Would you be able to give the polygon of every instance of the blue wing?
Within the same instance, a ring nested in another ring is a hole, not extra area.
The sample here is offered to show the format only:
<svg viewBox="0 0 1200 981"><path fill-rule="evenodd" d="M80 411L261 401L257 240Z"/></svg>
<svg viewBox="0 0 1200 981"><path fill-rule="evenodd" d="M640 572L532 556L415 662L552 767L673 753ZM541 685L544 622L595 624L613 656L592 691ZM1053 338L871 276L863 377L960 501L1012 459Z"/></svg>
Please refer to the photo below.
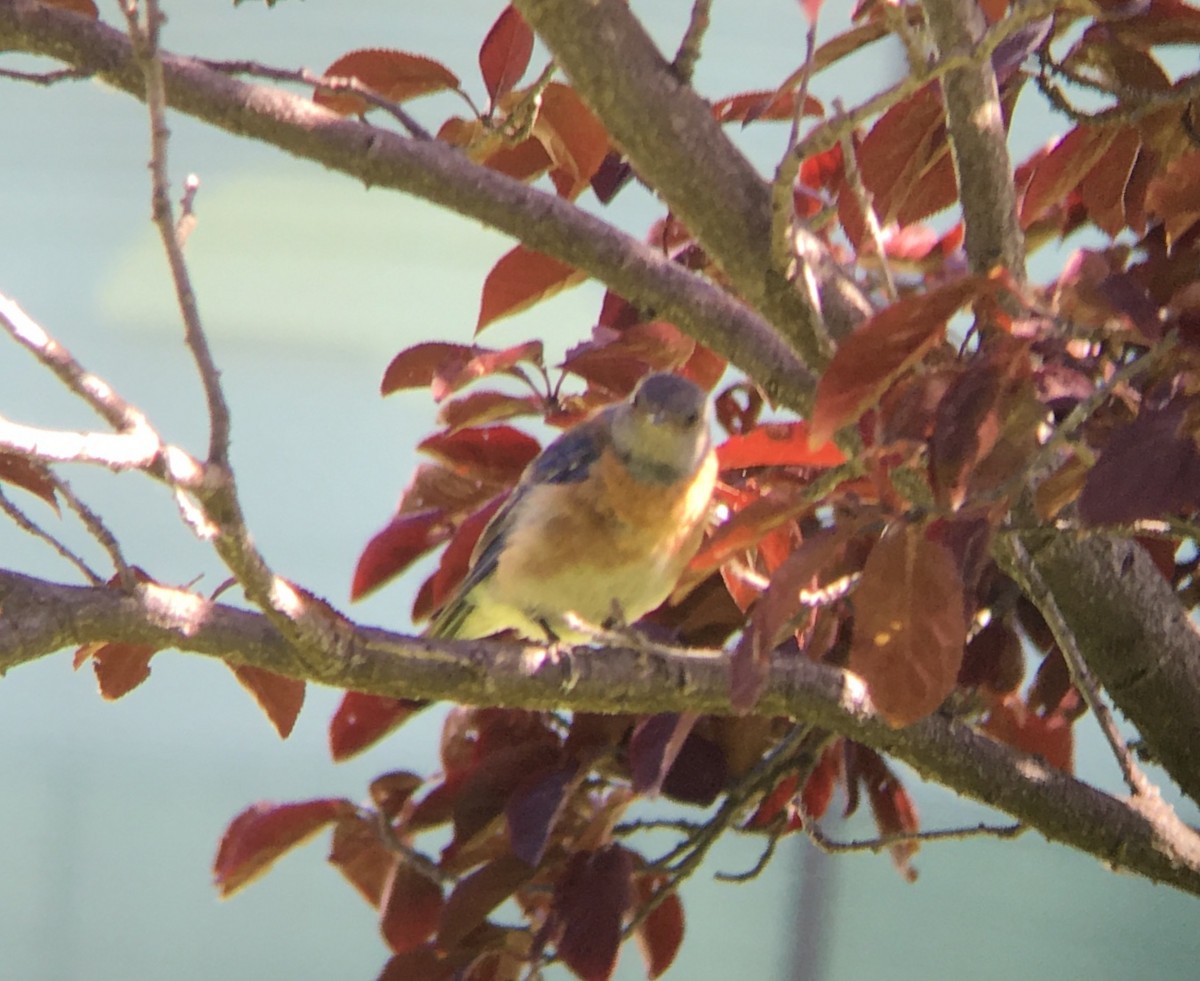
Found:
<svg viewBox="0 0 1200 981"><path fill-rule="evenodd" d="M609 429L607 410L561 434L528 465L516 487L485 528L475 548L470 567L454 596L436 616L426 635L436 637L456 637L473 608L470 597L473 590L495 572L517 513L530 488L542 484L570 484L585 480L607 444Z"/></svg>

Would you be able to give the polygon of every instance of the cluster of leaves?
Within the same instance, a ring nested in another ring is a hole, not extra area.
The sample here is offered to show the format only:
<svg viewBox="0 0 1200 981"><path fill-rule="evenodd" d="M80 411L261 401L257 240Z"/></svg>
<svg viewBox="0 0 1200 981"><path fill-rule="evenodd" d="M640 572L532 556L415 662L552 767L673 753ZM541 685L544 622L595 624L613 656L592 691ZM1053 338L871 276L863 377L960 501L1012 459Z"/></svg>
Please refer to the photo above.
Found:
<svg viewBox="0 0 1200 981"><path fill-rule="evenodd" d="M699 647L733 643L732 699L743 718L608 717L454 708L444 724L440 774L386 773L370 786L371 807L336 798L252 807L229 826L215 864L219 888L229 894L317 830L333 827L332 862L377 910L392 957L384 977L500 979L554 956L583 978L607 978L627 935L639 939L651 977L668 969L682 937L681 858L701 847L693 836L663 860L642 856L624 814L641 797L657 793L689 805L744 803L729 823L774 835L811 828L840 789L852 811L863 789L882 833L915 832L918 818L903 785L876 752L824 735L814 755L761 769L792 725L751 714L771 658L807 658L850 668L892 725L905 726L940 710L957 714L991 736L1069 770L1081 700L1045 619L990 557L992 541L1016 527L1058 533L1117 526L1137 535L1188 610L1199 602L1195 519L1200 508L1200 159L1188 79L1171 80L1154 49L1200 42L1200 13L1177 0L1102 1L1094 21L1059 13L1018 32L993 52L1006 119L1032 76L1054 105L1071 114L1071 130L1015 168L1021 222L1029 246L1087 227L1109 238L1109 247L1078 251L1053 284L1034 289L1005 275L965 276L960 225L940 232L922 223L958 200L941 91L935 80L893 103L867 127L804 159L794 187L795 212L860 279L878 309L836 348L807 420L764 419L765 399L752 380L728 380L725 361L679 329L609 292L590 336L551 371L537 340L500 350L436 340L401 351L384 372L383 394L427 386L442 409L394 517L363 550L352 583L357 599L442 547L439 565L415 595L415 622L437 609L463 575L475 540L540 446L510 422L532 416L563 427L627 393L646 370L677 370L712 392L721 429L719 519L670 603L646 619L647 632ZM485 36L478 59L488 107L479 111L454 72L427 57L387 49L351 52L330 65L325 77L347 78L396 103L441 90L461 94L473 113L446 120L436 135L481 164L526 182L545 178L562 198L612 200L634 173L574 90L548 70L525 87L534 37L517 12L507 7ZM822 46L776 90L735 94L712 105L717 121L747 125L816 115L816 136L841 126L806 89L819 71L898 30L888 3L860 3L853 28ZM519 245L496 263L483 288L477 331L583 279L582 272ZM350 692L329 728L336 759L372 745L423 706ZM669 258L719 283L722 276L685 226L668 215L647 236ZM89 649L106 694L119 695L144 678L151 650ZM15 458L0 457L0 477L54 500L44 475ZM352 91L317 89L315 101L341 114L364 114L375 106ZM1087 117L1068 102L1063 85L1099 93L1113 104ZM300 704L255 678L242 680L269 706ZM914 844L896 845L892 856L907 875ZM505 926L492 916L505 903L525 923ZM966 337L950 329L964 308L975 317ZM436 860L415 845L421 835L443 842ZM888 297L878 270L897 272L898 297ZM983 5L995 24L1009 12L1003 0ZM1027 679L1026 648L1037 656Z"/></svg>

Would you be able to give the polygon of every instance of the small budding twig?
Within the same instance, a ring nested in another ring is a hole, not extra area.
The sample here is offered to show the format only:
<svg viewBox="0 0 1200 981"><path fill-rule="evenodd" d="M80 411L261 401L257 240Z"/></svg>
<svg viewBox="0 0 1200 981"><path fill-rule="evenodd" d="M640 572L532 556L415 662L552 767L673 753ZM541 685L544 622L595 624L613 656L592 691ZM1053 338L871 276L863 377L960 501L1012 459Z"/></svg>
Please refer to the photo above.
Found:
<svg viewBox="0 0 1200 981"><path fill-rule="evenodd" d="M799 141L799 131L811 79L816 43L817 24L814 19L807 33L805 58L798 87L795 111L792 118L787 150L777 166L772 182L772 214L771 249L775 268L786 272L790 279L802 260L795 247L793 232L796 220L794 196L794 186L805 156L796 152Z"/></svg>
<svg viewBox="0 0 1200 981"><path fill-rule="evenodd" d="M864 851L877 853L898 844L909 842L925 842L949 840L960 840L977 837L990 837L1009 839L1017 837L1028 829L1024 823L1001 825L990 825L983 823L973 826L922 831L889 833L872 838L847 841L838 841L826 835L815 822L805 822L805 830L815 845L823 851L830 854Z"/></svg>
<svg viewBox="0 0 1200 981"><path fill-rule="evenodd" d="M103 578L91 568L83 558L69 548L57 538L45 530L0 490L0 510L7 514L20 529L49 545L56 552L79 570L92 585L98 586L103 585Z"/></svg>
<svg viewBox="0 0 1200 981"><path fill-rule="evenodd" d="M712 0L694 0L689 22L676 54L671 64L671 70L682 83L690 84L700 55L704 36L710 25L710 15Z"/></svg>
<svg viewBox="0 0 1200 981"><path fill-rule="evenodd" d="M56 475L54 481L56 489L79 518L87 530L108 555L121 586L128 591L136 587L137 580L131 566L126 560L116 538L100 517L76 495L68 483Z"/></svg>

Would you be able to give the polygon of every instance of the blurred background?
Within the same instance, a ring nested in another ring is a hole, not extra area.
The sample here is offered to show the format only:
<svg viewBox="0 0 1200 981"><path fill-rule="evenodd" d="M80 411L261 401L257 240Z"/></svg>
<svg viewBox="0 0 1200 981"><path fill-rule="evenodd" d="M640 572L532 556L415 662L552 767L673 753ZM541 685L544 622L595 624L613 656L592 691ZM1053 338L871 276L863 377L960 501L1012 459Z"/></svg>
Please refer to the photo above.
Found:
<svg viewBox="0 0 1200 981"><path fill-rule="evenodd" d="M208 870L227 821L251 802L342 795L361 799L372 776L389 769L435 769L439 716L427 712L359 759L335 767L329 760L324 729L339 693L311 688L295 734L283 743L226 668L203 658L163 652L146 684L116 704L100 700L89 668L74 674L67 651L21 668L0 681L0 978L48 981L148 978L371 978L387 958L370 910L324 859L326 840L308 844L229 902L217 901ZM274 568L345 609L354 562L369 536L386 522L416 462L414 446L434 421L425 393L379 398L382 371L396 351L423 338L470 342L483 275L512 242L412 199L361 185L174 115L170 160L175 185L191 172L202 180L187 257L233 413L234 460L251 529ZM823 979L965 977L1194 977L1200 942L1193 899L1101 867L1029 833L1014 842L963 841L927 846L916 860L921 879L908 886L883 855L823 856L797 836L784 841L767 873L746 886L714 884L710 874L753 867L762 842L745 838L727 842L683 893L689 928L671 978ZM150 418L167 438L201 453L205 439L202 393L186 354L164 259L149 219L146 118L140 104L95 82L65 83L46 89L0 79L0 288ZM355 4L167 2L163 45L176 52L320 70L349 49L392 46L440 59L483 99L475 58L501 0L444 0L436 6L361 0ZM212 589L225 577L183 529L167 493L142 478L76 470L67 474L77 492L112 523L130 558L161 580ZM802 61L807 23L794 0L717 3L696 83L711 98L777 85ZM0 338L0 414L32 425L89 428L98 423L19 347ZM602 291L589 284L488 330L481 342L496 347L539 335L557 354L591 328ZM814 80L813 94L854 105L900 73L899 53L885 47ZM0 565L68 582L74 571L6 520L0 520ZM348 611L363 622L406 630L411 597L427 566ZM928 828L974 824L989 814L905 773ZM1118 776L1089 720L1082 721L1077 769L1083 778L1119 793ZM688 0L634 3L666 50L674 50L691 8ZM606 213L639 237L660 212L648 195L630 187ZM760 124L737 137L766 172L782 152L787 127ZM1012 135L1018 157L1055 132L1028 93ZM434 99L410 107L432 129L460 104ZM53 531L71 524L17 490L21 505ZM821 37L845 28L848 5L828 3ZM633 946L623 951L620 979L645 976ZM828 830L845 838L872 834L862 816ZM6 55L2 67L42 70L53 66ZM116 24L117 4L101 0L102 17ZM1050 256L1035 273L1046 276L1060 260ZM101 569L102 558L66 531Z"/></svg>

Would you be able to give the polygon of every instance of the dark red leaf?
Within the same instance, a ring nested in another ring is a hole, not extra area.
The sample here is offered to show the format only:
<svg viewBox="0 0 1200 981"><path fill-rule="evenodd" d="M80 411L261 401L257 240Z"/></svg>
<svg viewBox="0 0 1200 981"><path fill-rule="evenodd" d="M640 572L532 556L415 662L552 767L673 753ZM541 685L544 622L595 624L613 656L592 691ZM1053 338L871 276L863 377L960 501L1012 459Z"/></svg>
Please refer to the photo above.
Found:
<svg viewBox="0 0 1200 981"><path fill-rule="evenodd" d="M1149 182L1145 197L1146 213L1163 218L1168 246L1190 228L1200 216L1200 151L1193 151L1171 162L1165 169L1159 168L1157 175Z"/></svg>
<svg viewBox="0 0 1200 981"><path fill-rule="evenodd" d="M57 8L81 15L94 20L99 18L99 11L93 0L39 0L43 5Z"/></svg>
<svg viewBox="0 0 1200 981"><path fill-rule="evenodd" d="M414 562L450 537L453 528L440 508L431 508L426 510L397 514L387 526L371 538L359 558L352 581L351 600L358 600L385 584L405 570Z"/></svg>
<svg viewBox="0 0 1200 981"><path fill-rule="evenodd" d="M439 945L444 949L452 949L484 920L493 909L505 900L533 874L534 869L512 854L504 854L459 881L447 899L443 909L438 930Z"/></svg>
<svg viewBox="0 0 1200 981"><path fill-rule="evenodd" d="M249 691L266 714L281 738L287 738L290 734L303 704L305 693L305 684L302 680L285 677L263 669L247 665L233 667L234 674L245 689Z"/></svg>
<svg viewBox="0 0 1200 981"><path fill-rule="evenodd" d="M844 454L830 441L814 447L810 444L808 423L803 422L786 423L763 423L746 432L732 436L716 449L721 470L768 466L835 467L845 462Z"/></svg>
<svg viewBox="0 0 1200 981"><path fill-rule="evenodd" d="M512 852L531 867L537 867L541 861L557 818L569 798L568 790L572 787L579 770L575 765L556 765L532 772L523 778L511 794L505 806L505 810Z"/></svg>
<svg viewBox="0 0 1200 981"><path fill-rule="evenodd" d="M528 775L534 771L551 769L559 765L559 747L539 740L502 746L487 755L485 761L466 777L455 801L453 816L456 843L463 844L487 829L489 825L503 814L514 793Z"/></svg>
<svg viewBox="0 0 1200 981"><path fill-rule="evenodd" d="M54 480L49 468L39 462L14 453L0 450L0 481L11 483L22 488L39 497L57 511L58 505L56 497Z"/></svg>
<svg viewBox="0 0 1200 981"><path fill-rule="evenodd" d="M383 891L383 902L380 912L380 927L382 935L394 953L400 954L415 950L433 935L439 924L444 904L441 886L402 858L397 858Z"/></svg>
<svg viewBox="0 0 1200 981"><path fill-rule="evenodd" d="M435 946L429 944L389 959L376 981L452 981L456 976L460 966L445 957Z"/></svg>
<svg viewBox="0 0 1200 981"><path fill-rule="evenodd" d="M674 961L683 940L685 925L683 906L676 893L672 893L660 902L656 907L638 926L635 933L646 967L648 978L655 979L663 975ZM662 877L642 874L634 879L638 907L644 906L654 898L663 884Z"/></svg>
<svg viewBox="0 0 1200 981"><path fill-rule="evenodd" d="M371 906L378 908L382 899L383 890L395 857L393 852L380 838L377 821L358 815L338 820L333 832L330 851L327 861L338 869Z"/></svg>
<svg viewBox="0 0 1200 981"><path fill-rule="evenodd" d="M549 256L519 245L499 259L487 276L482 291L480 311L475 328L477 332L499 319L522 311L532 305L584 280L586 273Z"/></svg>
<svg viewBox="0 0 1200 981"><path fill-rule="evenodd" d="M728 778L728 765L722 748L712 740L694 731L689 733L662 782L662 794L674 800L703 807L711 805L725 788Z"/></svg>
<svg viewBox="0 0 1200 981"><path fill-rule="evenodd" d="M865 681L874 704L892 726L903 727L932 713L953 689L961 665L966 634L961 574L947 547L930 539L920 525L898 522L889 529L867 558L861 579L853 594L855 617L848 667Z"/></svg>
<svg viewBox="0 0 1200 981"><path fill-rule="evenodd" d="M366 49L348 53L335 61L323 73L326 78L353 78L379 95L394 102L402 102L419 96L449 89L458 89L460 84L456 75L440 63L427 57L394 50ZM372 107L360 95L346 92L327 92L319 88L314 92L313 101L341 115L361 115Z"/></svg>
<svg viewBox="0 0 1200 981"><path fill-rule="evenodd" d="M106 700L116 700L131 691L147 679L150 673L149 662L158 649L150 645L113 642L101 642L80 647L75 653L73 666L77 670L87 659L91 658L101 694Z"/></svg>
<svg viewBox="0 0 1200 981"><path fill-rule="evenodd" d="M332 759L339 762L348 759L367 748L391 732L428 703L414 699L399 699L359 692L349 691L343 697L331 720L329 728L329 743Z"/></svg>
<svg viewBox="0 0 1200 981"><path fill-rule="evenodd" d="M860 745L857 756L857 772L868 793L868 798L878 829L882 835L909 834L919 831L919 821L914 804L900 781L877 753ZM894 864L908 882L916 881L917 874L911 863L911 859L919 849L919 844L915 839L893 843L889 848Z"/></svg>
<svg viewBox="0 0 1200 981"><path fill-rule="evenodd" d="M1160 409L1143 410L1136 419L1113 434L1086 479L1079 501L1080 517L1089 524L1127 524L1143 518L1159 518L1200 505L1200 452L1193 437L1182 430L1188 403L1183 399L1177 399Z"/></svg>
<svg viewBox="0 0 1200 981"><path fill-rule="evenodd" d="M614 969L621 940L622 921L632 902L632 855L620 846L611 844L593 852L578 852L572 856L554 894L554 916L562 931L556 951L566 965L584 981L607 981Z"/></svg>
<svg viewBox="0 0 1200 981"><path fill-rule="evenodd" d="M303 843L330 823L355 814L355 806L349 801L338 797L285 804L265 802L250 806L233 820L222 837L213 868L214 881L222 897L227 897L263 873L287 851Z"/></svg>
<svg viewBox="0 0 1200 981"><path fill-rule="evenodd" d="M525 468L541 450L537 440L512 427L497 424L497 426L464 428L451 433L438 433L427 437L417 447L456 471L477 474L486 479L499 481L509 484L515 483Z"/></svg>
<svg viewBox="0 0 1200 981"><path fill-rule="evenodd" d="M810 441L819 444L829 441L839 429L853 421L880 396L894 378L917 362L934 345L942 339L947 321L963 304L980 295L989 282L984 278L972 276L960 279L925 294L902 299L865 321L842 341L819 382L811 422Z"/></svg>
<svg viewBox="0 0 1200 981"><path fill-rule="evenodd" d="M378 811L391 821L396 818L414 793L425 784L425 779L419 775L408 771L394 771L382 775L372 780L369 789L370 796Z"/></svg>
<svg viewBox="0 0 1200 981"><path fill-rule="evenodd" d="M479 63L486 88L493 103L513 89L526 71L532 54L534 38L533 33L521 15L510 5L504 9L487 34L479 52Z"/></svg>
<svg viewBox="0 0 1200 981"><path fill-rule="evenodd" d="M997 694L1005 694L1015 691L1022 681L1024 672L1024 658L1020 640L1010 622L1000 618L995 618L976 634L967 645L956 684L965 687L980 687Z"/></svg>
<svg viewBox="0 0 1200 981"><path fill-rule="evenodd" d="M861 528L860 522L850 522L820 531L805 540L776 570L768 588L754 608L749 626L743 633L731 659L731 700L736 711L747 711L755 704L765 681L771 653L783 638L784 629L800 617L803 609L809 616L826 576L834 569L842 575L840 567L847 543ZM802 594L805 590L813 594L806 603Z"/></svg>
<svg viewBox="0 0 1200 981"><path fill-rule="evenodd" d="M695 713L662 713L647 717L635 725L628 745L628 755L633 787L637 793L652 795L657 794L699 716Z"/></svg>
<svg viewBox="0 0 1200 981"><path fill-rule="evenodd" d="M633 169L625 156L618 151L613 150L608 153L590 180L593 192L601 203L608 204L633 177Z"/></svg>

